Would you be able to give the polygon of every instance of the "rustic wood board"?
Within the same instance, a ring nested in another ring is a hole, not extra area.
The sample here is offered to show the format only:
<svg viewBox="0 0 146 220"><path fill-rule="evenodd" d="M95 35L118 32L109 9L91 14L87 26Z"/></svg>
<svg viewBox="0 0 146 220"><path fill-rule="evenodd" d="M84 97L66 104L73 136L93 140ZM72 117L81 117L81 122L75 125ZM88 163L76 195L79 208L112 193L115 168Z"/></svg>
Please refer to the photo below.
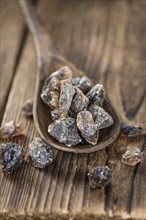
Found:
<svg viewBox="0 0 146 220"><path fill-rule="evenodd" d="M106 149L89 155L78 155L65 153L54 151L55 161L47 170L43 171L34 168L28 163L24 163L17 173L7 177L0 173L0 219L11 219L15 218L22 219L38 219L42 218L49 219L122 219L126 218L139 219L146 219L146 168L145 157L140 165L133 168L123 165L120 161L121 154L126 150L129 145L134 145L145 150L146 140L143 136L128 139L120 136L117 141ZM140 122L146 128L145 84L145 50L146 48L144 35L145 33L145 11L146 3L143 1L77 1L41 1L39 5L39 12L48 30L51 34L57 46L67 58L80 68L87 72L94 82L98 82L103 83L109 96L118 109L123 118L128 118L135 122ZM21 106L26 99L33 97L34 93L37 69L36 56L32 38L28 35L24 43L23 48L9 95L3 119L2 124L12 119L21 122L25 128L25 137L12 139L21 144L27 149L28 144L37 133L32 119L27 119L21 111ZM86 173L88 165L107 165L113 169L113 176L111 185L105 189L90 189Z"/></svg>
<svg viewBox="0 0 146 220"><path fill-rule="evenodd" d="M1 64L0 71L0 120L1 122L7 99L8 95L11 88L11 86L16 70L23 47L23 44L25 40L26 34L27 33L25 24L19 6L18 1L14 0L13 1L7 0L4 1L2 0L0 2L0 34L0 66Z"/></svg>

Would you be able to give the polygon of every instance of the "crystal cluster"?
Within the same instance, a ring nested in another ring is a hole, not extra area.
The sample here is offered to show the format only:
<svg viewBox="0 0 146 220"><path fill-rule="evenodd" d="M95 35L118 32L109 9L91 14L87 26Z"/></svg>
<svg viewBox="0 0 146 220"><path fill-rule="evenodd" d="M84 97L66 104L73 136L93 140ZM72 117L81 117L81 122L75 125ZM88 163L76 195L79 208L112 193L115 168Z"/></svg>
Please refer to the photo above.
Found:
<svg viewBox="0 0 146 220"><path fill-rule="evenodd" d="M5 174L9 174L11 173L21 164L24 159L24 154L25 156L23 148L18 144L10 142L9 143L3 144L0 146L0 162L2 166L3 173Z"/></svg>
<svg viewBox="0 0 146 220"><path fill-rule="evenodd" d="M90 168L89 173L88 171L87 175L89 179L89 184L91 188L103 187L107 186L110 182L112 177L112 173L111 169L107 166L103 167L98 166L96 167Z"/></svg>
<svg viewBox="0 0 146 220"><path fill-rule="evenodd" d="M82 140L79 135L78 132L75 120L74 118L64 118L66 119L62 119L54 121L48 128L48 132L61 143L63 143L70 147L70 146L75 145L81 142Z"/></svg>
<svg viewBox="0 0 146 220"><path fill-rule="evenodd" d="M0 138L5 139L14 137L24 134L24 130L20 124L16 124L14 121L11 121L7 123L2 127L0 127Z"/></svg>
<svg viewBox="0 0 146 220"><path fill-rule="evenodd" d="M91 104L90 106L89 104L89 110L92 114L96 124L99 129L104 129L102 128L110 127L113 123L113 119L104 109L99 106L95 104Z"/></svg>
<svg viewBox="0 0 146 220"><path fill-rule="evenodd" d="M25 114L27 116L32 116L33 114L33 100L32 99L28 99L22 106L22 110Z"/></svg>
<svg viewBox="0 0 146 220"><path fill-rule="evenodd" d="M97 126L94 121L92 115L89 111L82 111L78 113L77 118L77 126L81 133L83 138L89 143L93 144L94 145L96 144L98 139L99 133L99 128L98 130Z"/></svg>
<svg viewBox="0 0 146 220"><path fill-rule="evenodd" d="M121 160L124 164L126 164L130 166L134 166L141 161L143 156L143 152L142 152L136 147L132 147L129 149L122 155Z"/></svg>
<svg viewBox="0 0 146 220"><path fill-rule="evenodd" d="M105 92L103 87L104 86L100 84L96 84L96 85L92 87L90 91L87 93L87 97L89 98L90 103L93 103L97 105L98 106L102 106L104 101L105 96Z"/></svg>
<svg viewBox="0 0 146 220"><path fill-rule="evenodd" d="M113 124L113 120L111 116L103 109L103 104L105 97L105 92L102 84L98 84L94 85L89 78L85 76L81 77L72 78L72 71L67 65L57 71L52 73L45 81L42 90L41 97L44 103L50 107L51 111L52 123L48 127L48 132L51 136L59 141L69 147L74 146L85 141L93 145L97 144L99 136L99 130L109 127Z"/></svg>
<svg viewBox="0 0 146 220"><path fill-rule="evenodd" d="M32 142L29 144L28 151L29 156L30 160L30 161L32 164L34 166L38 168L44 168L53 162L53 155L52 151L48 145L41 140L43 139L38 138L34 138Z"/></svg>
<svg viewBox="0 0 146 220"><path fill-rule="evenodd" d="M143 128L140 126L133 123L129 121L123 121L121 124L121 132L123 136L133 137L138 135L142 133L143 132Z"/></svg>

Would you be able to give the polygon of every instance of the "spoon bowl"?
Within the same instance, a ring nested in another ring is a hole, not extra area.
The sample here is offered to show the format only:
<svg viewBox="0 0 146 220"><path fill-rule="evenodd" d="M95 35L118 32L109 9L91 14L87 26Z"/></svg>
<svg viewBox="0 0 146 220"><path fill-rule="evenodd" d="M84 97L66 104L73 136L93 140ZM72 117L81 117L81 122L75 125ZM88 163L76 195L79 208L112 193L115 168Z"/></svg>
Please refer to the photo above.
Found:
<svg viewBox="0 0 146 220"><path fill-rule="evenodd" d="M111 127L101 130L100 130L98 143L94 146L88 143L80 144L70 147L65 146L65 145L60 143L55 139L49 135L48 130L48 125L52 123L51 113L48 107L43 102L40 96L44 81L48 75L64 66L68 66L72 69L73 73L73 77L86 75L78 69L71 63L67 60L58 52L53 43L50 37L45 30L33 7L29 1L24 0L20 0L20 4L23 12L25 16L28 26L33 36L36 47L38 60L38 70L35 93L33 109L33 115L36 128L39 134L44 141L52 147L58 150L69 152L78 153L89 153L97 151L106 147L112 143L116 139L120 132L121 120L119 115L117 111L107 96L105 98L103 107L112 117L114 121L113 125Z"/></svg>

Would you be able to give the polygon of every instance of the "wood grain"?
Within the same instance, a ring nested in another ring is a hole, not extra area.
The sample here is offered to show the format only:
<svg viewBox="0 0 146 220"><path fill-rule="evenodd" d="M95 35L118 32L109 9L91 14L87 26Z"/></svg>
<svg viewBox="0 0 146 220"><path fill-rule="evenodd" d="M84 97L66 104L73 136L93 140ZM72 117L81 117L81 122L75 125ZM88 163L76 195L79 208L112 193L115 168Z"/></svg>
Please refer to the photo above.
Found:
<svg viewBox="0 0 146 220"><path fill-rule="evenodd" d="M0 30L1 28L0 35L0 61L1 65L0 72L0 121L1 121L9 92L10 91L12 82L17 66L22 49L23 45L26 35L26 26L25 26L23 17L20 11L18 1L15 0L11 1L7 0L5 1L0 1L0 15L1 13L0 20Z"/></svg>
<svg viewBox="0 0 146 220"><path fill-rule="evenodd" d="M119 219L128 218L141 220L146 218L145 209L146 188L145 187L146 180L145 157L142 163L134 168L128 167L120 162L121 154L130 146L136 146L141 148L145 151L144 137L132 138L127 139L120 136L117 141L106 149L89 155L81 155L71 154L54 151L54 163L47 170L41 171L33 167L28 163L24 163L17 173L7 177L0 173L0 215L1 219L19 216L18 219L42 219L94 219ZM48 29L51 33L56 44L65 56L78 67L87 72L94 82L99 82L103 83L106 89L107 93L118 109L123 118L127 117L146 126L144 119L146 115L144 98L145 86L144 82L145 78L144 71L144 53L145 49L144 36L144 13L145 1L78 1L78 5L75 1L41 1L39 7L40 14ZM23 51L13 82L2 123L14 119L21 122L25 128L25 137L12 139L22 144L27 149L28 144L37 134L32 120L25 117L21 111L20 105L27 99L33 97L34 93L35 81L37 68L35 50L30 36L26 40ZM113 176L111 185L104 190L100 189L90 190L86 172L89 165L108 165L113 171ZM137 92L134 101L135 87ZM136 87L140 84L140 88Z"/></svg>

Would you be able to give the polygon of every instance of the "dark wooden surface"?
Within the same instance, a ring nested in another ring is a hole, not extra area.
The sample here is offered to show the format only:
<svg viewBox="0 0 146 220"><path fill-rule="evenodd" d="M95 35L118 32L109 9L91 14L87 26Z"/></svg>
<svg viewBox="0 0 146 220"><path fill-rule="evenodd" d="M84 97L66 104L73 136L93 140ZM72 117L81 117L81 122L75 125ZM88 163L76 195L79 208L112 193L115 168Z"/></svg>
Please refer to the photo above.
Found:
<svg viewBox="0 0 146 220"><path fill-rule="evenodd" d="M115 143L103 150L87 155L80 155L64 153L55 151L55 158L54 162L47 170L43 171L34 168L28 163L24 163L17 173L7 177L0 173L0 219L29 219L33 218L60 219L122 219L126 218L139 219L146 219L146 156L141 163L135 167L128 167L120 162L121 154L130 146L137 146L145 151L146 137L143 135L136 138L124 138L120 135ZM79 68L88 73L94 82L99 82L104 84L106 92L115 105L118 109L123 119L127 118L137 123L141 123L146 131L146 98L145 94L146 86L146 71L145 60L146 42L145 44L146 1L142 0L97 1L49 1L41 0L37 7L41 17L57 46L65 56ZM1 65L0 86L0 97L1 117L2 126L6 121L15 120L22 123L25 128L25 136L20 138L15 138L11 140L20 143L27 149L28 143L37 135L33 120L27 119L21 111L21 106L26 99L33 97L34 93L36 74L37 70L36 55L32 38L27 30L17 1L1 0L1 24L0 41L1 45L0 56ZM86 173L88 165L95 165L108 165L113 171L113 176L111 185L104 190L100 189L90 189Z"/></svg>

